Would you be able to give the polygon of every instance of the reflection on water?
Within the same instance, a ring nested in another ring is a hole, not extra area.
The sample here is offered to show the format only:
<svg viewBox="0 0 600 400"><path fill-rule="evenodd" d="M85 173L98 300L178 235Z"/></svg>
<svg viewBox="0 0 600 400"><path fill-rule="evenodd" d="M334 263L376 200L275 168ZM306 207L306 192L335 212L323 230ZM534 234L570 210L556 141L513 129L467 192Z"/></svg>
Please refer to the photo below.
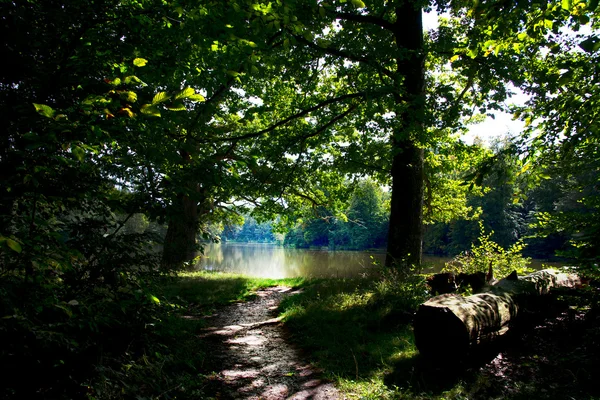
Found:
<svg viewBox="0 0 600 400"><path fill-rule="evenodd" d="M197 269L245 274L254 277L277 278L306 277L353 277L368 272L378 265L382 265L385 259L385 252L334 251L314 249L291 249L271 244L239 243L222 243L205 245L205 255L196 267ZM431 266L423 271L428 272L440 269L449 258L424 256L424 263Z"/></svg>
<svg viewBox="0 0 600 400"><path fill-rule="evenodd" d="M311 249L291 249L271 244L239 243L222 243L205 245L205 255L197 265L195 269L236 273L256 277L273 278L310 277L354 277L368 272L378 265L382 265L385 259L385 252L334 251ZM423 260L424 267L422 272L427 273L439 272L444 265L450 258L424 255ZM541 262L533 260L531 267L537 269L541 269Z"/></svg>
<svg viewBox="0 0 600 400"><path fill-rule="evenodd" d="M196 267L197 269L238 273L255 277L276 278L307 277L351 277L367 272L377 264L383 263L386 255L382 252L331 251L325 250L301 249L292 249L270 244L222 243L220 244L208 244L205 248L205 255Z"/></svg>

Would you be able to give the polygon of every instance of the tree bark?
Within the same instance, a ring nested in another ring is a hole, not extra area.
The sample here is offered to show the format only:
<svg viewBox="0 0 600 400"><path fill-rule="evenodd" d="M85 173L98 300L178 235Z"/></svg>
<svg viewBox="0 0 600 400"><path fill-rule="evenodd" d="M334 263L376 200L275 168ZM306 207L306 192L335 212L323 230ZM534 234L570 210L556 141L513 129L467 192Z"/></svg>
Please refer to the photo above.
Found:
<svg viewBox="0 0 600 400"><path fill-rule="evenodd" d="M392 178L393 182L390 206L390 216L386 262L386 266L394 266L402 268L409 268L413 265L417 266L421 264L423 215L422 211L423 205L423 150L418 148L409 141L402 144L403 148L394 157L392 168ZM401 147L398 143L395 147Z"/></svg>
<svg viewBox="0 0 600 400"><path fill-rule="evenodd" d="M181 208L177 209L177 213L171 216L168 223L168 227L164 243L163 254L161 264L162 268L167 269L180 269L184 262L192 261L196 257L197 251L197 236L199 222L198 203L187 195L179 196L179 203Z"/></svg>
<svg viewBox="0 0 600 400"><path fill-rule="evenodd" d="M432 298L420 306L415 316L414 329L416 346L423 355L438 358L459 357L467 353L471 347L482 342L491 340L506 333L514 320L529 299L546 294L553 288L561 287L568 288L581 287L582 281L576 274L559 272L552 270L542 270L520 278L513 279L507 278L502 280L497 284L486 288L485 292L466 297L456 294L446 294Z"/></svg>
<svg viewBox="0 0 600 400"><path fill-rule="evenodd" d="M398 117L398 126L392 138L392 148L393 158L391 174L392 180L392 191L386 265L399 267L408 272L411 266L419 266L421 262L423 228L422 229L423 215L424 162L423 149L418 147L418 139L424 134L425 96L425 87L422 15L420 7L406 0L396 11L396 20L393 29L398 51L397 60L397 84L400 90L396 97L397 106L403 110Z"/></svg>

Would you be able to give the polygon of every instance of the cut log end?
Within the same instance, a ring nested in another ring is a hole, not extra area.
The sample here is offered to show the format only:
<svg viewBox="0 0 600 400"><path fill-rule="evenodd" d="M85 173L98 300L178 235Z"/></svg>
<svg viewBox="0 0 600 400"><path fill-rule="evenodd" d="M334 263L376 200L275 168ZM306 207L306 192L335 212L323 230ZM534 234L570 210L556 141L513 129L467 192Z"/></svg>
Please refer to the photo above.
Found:
<svg viewBox="0 0 600 400"><path fill-rule="evenodd" d="M468 350L469 344L469 336L466 328L462 321L452 312L448 308L442 307L430 307L426 303L420 306L415 319L414 324L415 343L420 353L427 357L438 358L454 357L455 355ZM451 294L444 294L435 298L461 297L459 295ZM439 329L443 326L443 330Z"/></svg>

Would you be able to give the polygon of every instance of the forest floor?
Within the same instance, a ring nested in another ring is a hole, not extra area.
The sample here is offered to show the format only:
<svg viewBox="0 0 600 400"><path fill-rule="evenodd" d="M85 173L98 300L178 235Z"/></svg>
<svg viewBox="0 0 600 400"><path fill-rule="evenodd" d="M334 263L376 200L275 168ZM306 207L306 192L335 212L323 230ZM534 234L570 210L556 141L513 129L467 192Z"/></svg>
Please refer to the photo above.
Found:
<svg viewBox="0 0 600 400"><path fill-rule="evenodd" d="M276 317L278 306L284 296L296 293L289 287L276 286L257 291L255 298L249 301L220 307L211 315L204 317L208 325L200 336L209 348L203 370L214 371L209 377L209 383L205 390L206 394L216 399L253 399L267 400L290 399L296 400L313 399L340 399L344 397L335 389L332 383L322 379L321 372L311 366L298 349L289 343L280 319Z"/></svg>
<svg viewBox="0 0 600 400"><path fill-rule="evenodd" d="M578 293L540 298L539 304L525 313L511 332L490 345L477 347L475 356L433 362L422 358L416 350L410 322L379 312L392 304L401 305L373 294L373 285L367 280L351 281L329 280L314 283L282 282L256 284L238 277L230 280L198 279L187 283L184 298L193 294L221 293L224 284L233 293L246 293L232 303L214 303L215 307L189 308L184 318L201 322L202 327L191 339L201 343L203 357L199 368L203 371L202 398L267 400L286 399L368 399L372 400L495 399L600 399L600 361L600 308L590 306L589 298ZM394 293L393 301L405 300L404 294ZM207 284L213 285L212 290L204 290Z"/></svg>
<svg viewBox="0 0 600 400"><path fill-rule="evenodd" d="M492 345L478 347L477 355L462 361L452 360L443 364L433 364L420 358L414 359L404 365L398 363L393 373L386 377L386 385L409 381L411 393L421 393L420 398L467 398L476 400L501 399L557 399L572 400L600 398L600 386L597 380L600 375L600 315L568 308L548 317L528 315L519 327Z"/></svg>

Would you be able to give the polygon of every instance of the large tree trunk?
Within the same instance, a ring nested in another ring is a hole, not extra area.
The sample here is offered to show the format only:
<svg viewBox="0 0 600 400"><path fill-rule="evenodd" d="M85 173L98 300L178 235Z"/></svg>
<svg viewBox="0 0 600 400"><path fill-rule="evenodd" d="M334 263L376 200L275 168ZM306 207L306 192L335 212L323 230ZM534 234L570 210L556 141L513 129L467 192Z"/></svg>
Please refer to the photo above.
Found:
<svg viewBox="0 0 600 400"><path fill-rule="evenodd" d="M422 211L423 205L423 150L418 148L411 141L406 141L401 151L394 156L392 171L393 186L390 207L390 218L386 262L387 266L409 267L413 265L421 265L423 215Z"/></svg>
<svg viewBox="0 0 600 400"><path fill-rule="evenodd" d="M546 294L553 288L559 287L572 288L582 286L582 281L576 274L559 272L552 270L542 270L517 279L511 277L501 280L498 284L486 288L485 292L466 297L455 294L446 294L432 298L420 306L415 316L414 329L416 346L423 355L439 358L451 358L467 354L472 346L485 341L489 341L507 332L510 325L515 319L528 300Z"/></svg>
<svg viewBox="0 0 600 400"><path fill-rule="evenodd" d="M178 269L186 262L193 260L197 253L197 237L199 220L198 205L196 201L185 194L179 198L181 208L169 219L167 233L165 238L161 266L166 269Z"/></svg>
<svg viewBox="0 0 600 400"><path fill-rule="evenodd" d="M392 180L392 192L386 265L409 269L413 265L420 265L422 248L423 192L424 184L423 149L418 147L418 139L422 137L425 111L423 35L422 16L420 7L406 0L396 11L396 22L394 26L394 34L398 50L397 67L399 91L396 97L396 102L399 108L405 108L398 117L398 128L394 133L392 140L393 161L391 174Z"/></svg>

